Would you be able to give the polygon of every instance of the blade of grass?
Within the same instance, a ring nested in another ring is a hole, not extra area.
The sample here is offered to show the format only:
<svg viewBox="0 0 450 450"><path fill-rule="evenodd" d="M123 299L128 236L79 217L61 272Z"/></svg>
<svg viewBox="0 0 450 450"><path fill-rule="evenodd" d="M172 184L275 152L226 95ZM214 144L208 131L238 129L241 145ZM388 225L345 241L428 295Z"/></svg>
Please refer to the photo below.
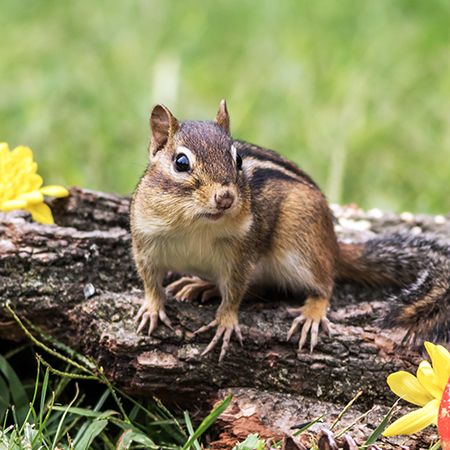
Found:
<svg viewBox="0 0 450 450"><path fill-rule="evenodd" d="M55 398L59 398L70 383L72 380L68 378L64 377L58 377L58 381L54 389L55 397ZM70 365L67 365L66 369L64 370L66 371L70 369Z"/></svg>
<svg viewBox="0 0 450 450"><path fill-rule="evenodd" d="M52 410L59 411L66 411L72 414L78 415L80 416L98 419L106 419L112 416L120 414L116 411L112 410L107 410L103 412L91 410L92 409L77 407L72 407L54 406Z"/></svg>
<svg viewBox="0 0 450 450"><path fill-rule="evenodd" d="M39 423L42 423L43 416L45 409L46 398L49 380L49 369L47 368L45 373L44 375L44 379L42 384L41 393L40 403L39 416Z"/></svg>
<svg viewBox="0 0 450 450"><path fill-rule="evenodd" d="M104 429L108 425L108 420L103 419L101 420L93 420L87 427L82 435L79 440L74 440L74 450L84 450L89 449L93 441Z"/></svg>
<svg viewBox="0 0 450 450"><path fill-rule="evenodd" d="M122 420L114 417L110 417L109 420L119 427L124 430L129 429L130 427L136 430L136 431L140 431L144 432L146 431L141 429L141 425L137 423L135 423L131 425L129 423ZM170 424L173 423L169 420L161 420L159 421L154 421L147 424L146 423L146 428L148 428Z"/></svg>
<svg viewBox="0 0 450 450"><path fill-rule="evenodd" d="M378 426L368 438L365 442L361 447L363 449L367 448L370 445L374 444L379 438L383 432L386 428L395 409L397 405L400 400L400 397L392 406L387 413L381 422Z"/></svg>
<svg viewBox="0 0 450 450"><path fill-rule="evenodd" d="M338 415L337 417L333 423L330 428L330 430L334 430L335 427L342 418L347 411L362 394L363 392L361 389L347 404Z"/></svg>
<svg viewBox="0 0 450 450"><path fill-rule="evenodd" d="M199 438L217 419L228 407L232 399L232 395L228 395L219 405L214 408L208 416L204 419L196 430L187 441L182 448L182 450L186 450L190 449L193 444L193 442Z"/></svg>
<svg viewBox="0 0 450 450"><path fill-rule="evenodd" d="M52 414L47 423L47 429L49 433L53 433L56 428L59 421L64 411L56 410L55 409L56 405L56 401L52 408ZM73 407L79 407L83 402L85 398L85 394L81 393L78 398ZM55 399L59 399L58 398L55 394ZM58 406L62 406L59 404L58 402ZM67 406L65 404L65 406L63 408Z"/></svg>
<svg viewBox="0 0 450 450"><path fill-rule="evenodd" d="M4 354L4 357L9 360L11 358L15 355L21 352L25 349L29 347L30 347L30 343L26 343L20 346L14 348L8 352Z"/></svg>
<svg viewBox="0 0 450 450"><path fill-rule="evenodd" d="M133 398L123 391L117 388L116 387L117 392L123 397L128 400L148 417L154 423L161 423L163 430L173 438L177 440L179 444L182 444L188 437L185 431L171 413L162 405L160 401L154 398L154 402L155 401L159 409L163 412L165 411L167 416L171 418L168 420L162 420L159 416L142 405ZM170 425L176 425L177 428L175 432L174 427L170 427ZM142 431L145 431L144 427ZM149 427L152 423L148 425Z"/></svg>
<svg viewBox="0 0 450 450"><path fill-rule="evenodd" d="M158 398L154 397L153 398L160 411L164 412L168 418L173 420L184 437L187 438L187 435L184 429L173 414L168 410Z"/></svg>
<svg viewBox="0 0 450 450"><path fill-rule="evenodd" d="M127 422L131 423L131 422L124 408L123 407L122 402L118 396L117 397L116 391L114 387L106 376L103 371L103 368L99 367L99 380L103 382L107 387L109 391L114 399L119 409L122 416Z"/></svg>
<svg viewBox="0 0 450 450"><path fill-rule="evenodd" d="M5 430L6 428L7 421L9 412L9 409L7 409L5 415L3 419L3 425L2 429Z"/></svg>
<svg viewBox="0 0 450 450"><path fill-rule="evenodd" d="M39 388L40 368L40 363L41 362L37 361L37 365L35 383L32 400L31 401L28 411L23 424L18 434L22 434L24 428L26 423L28 422L29 417L33 410L33 407L37 397L37 393Z"/></svg>
<svg viewBox="0 0 450 450"><path fill-rule="evenodd" d="M297 436L301 434L306 431L315 424L321 421L325 415L326 414L322 414L322 415L317 417L317 418L303 426L299 429L293 433L293 436Z"/></svg>
<svg viewBox="0 0 450 450"><path fill-rule="evenodd" d="M107 399L110 393L108 389L106 389L100 398L97 402L93 409L93 411L97 412L100 410ZM74 443L78 442L81 438L83 434L86 430L90 423L86 422L80 429L74 439Z"/></svg>
<svg viewBox="0 0 450 450"><path fill-rule="evenodd" d="M62 415L60 420L53 440L52 449L55 448L58 442L60 436L60 432L62 427L64 423L64 421L68 413L68 409L74 404L79 394L79 387L77 383L75 383L75 393L74 397L69 404Z"/></svg>
<svg viewBox="0 0 450 450"><path fill-rule="evenodd" d="M184 411L184 415L185 423L189 433L189 436L192 436L194 433L194 431L192 423L188 412L186 411ZM196 450L201 450L200 446L197 440L196 439L193 443L194 446Z"/></svg>
<svg viewBox="0 0 450 450"><path fill-rule="evenodd" d="M37 433L33 440L32 445L33 446L37 438L39 438L39 444L48 448L43 432L51 415L52 407L54 405L55 397L54 393L52 391L52 396L46 406L47 411L45 415L42 420L44 408L40 411L39 429ZM41 407L42 405L42 396L41 398ZM45 400L44 404L45 406ZM45 399L45 395L44 398Z"/></svg>
<svg viewBox="0 0 450 450"><path fill-rule="evenodd" d="M7 384L3 378L4 377L0 375L0 421L3 420L7 412L8 408L10 404L10 390Z"/></svg>
<svg viewBox="0 0 450 450"><path fill-rule="evenodd" d="M348 431L357 423L359 422L370 414L376 407L375 406L370 409L357 417L357 418L341 431L335 433L335 437L338 438L345 434Z"/></svg>
<svg viewBox="0 0 450 450"><path fill-rule="evenodd" d="M129 429L124 431L117 442L116 450L126 450L130 448L130 446L133 442L144 445L144 448L152 449L156 449L161 448L155 444L150 438L141 432L132 430L133 429Z"/></svg>
<svg viewBox="0 0 450 450"><path fill-rule="evenodd" d="M68 438L69 441L70 439L69 432L75 427L76 427L79 422L83 420L84 419L80 416L71 416L71 421L68 422L62 432L61 431L61 436L67 436ZM69 447L70 449L73 447Z"/></svg>
<svg viewBox="0 0 450 450"><path fill-rule="evenodd" d="M133 406L129 414L128 414L131 421L134 422L139 412L139 408L135 405L133 405Z"/></svg>

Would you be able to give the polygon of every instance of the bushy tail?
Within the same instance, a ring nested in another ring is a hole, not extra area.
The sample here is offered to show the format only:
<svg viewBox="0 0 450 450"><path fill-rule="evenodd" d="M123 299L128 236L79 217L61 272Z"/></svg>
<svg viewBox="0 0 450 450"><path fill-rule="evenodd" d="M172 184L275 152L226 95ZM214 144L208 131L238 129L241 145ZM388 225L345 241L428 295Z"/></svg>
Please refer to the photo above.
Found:
<svg viewBox="0 0 450 450"><path fill-rule="evenodd" d="M415 235L404 233L396 233L388 235L381 235L362 244L340 244L340 256L337 269L337 279L352 281L374 286L396 285L401 287L400 294L391 297L391 312L384 321L386 326L398 325L409 329L404 342L417 347L425 340L450 343L450 242L427 234Z"/></svg>

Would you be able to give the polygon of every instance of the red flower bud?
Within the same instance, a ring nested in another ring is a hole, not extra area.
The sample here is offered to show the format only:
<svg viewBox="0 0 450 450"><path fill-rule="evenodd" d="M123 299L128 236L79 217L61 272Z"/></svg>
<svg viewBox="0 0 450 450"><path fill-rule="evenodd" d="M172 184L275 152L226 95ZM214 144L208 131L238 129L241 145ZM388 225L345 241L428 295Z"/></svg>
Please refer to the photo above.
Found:
<svg viewBox="0 0 450 450"><path fill-rule="evenodd" d="M443 393L440 405L437 424L440 437L442 450L450 450L450 377L449 379Z"/></svg>

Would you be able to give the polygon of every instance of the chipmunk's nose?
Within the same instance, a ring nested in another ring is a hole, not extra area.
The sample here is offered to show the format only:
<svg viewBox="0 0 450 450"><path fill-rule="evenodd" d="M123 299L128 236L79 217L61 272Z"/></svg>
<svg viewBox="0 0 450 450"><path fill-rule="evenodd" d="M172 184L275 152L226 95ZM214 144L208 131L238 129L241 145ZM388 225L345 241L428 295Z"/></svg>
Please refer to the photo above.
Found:
<svg viewBox="0 0 450 450"><path fill-rule="evenodd" d="M218 208L222 210L226 210L228 209L233 205L235 198L233 194L229 189L219 192L214 195L214 199L217 207Z"/></svg>

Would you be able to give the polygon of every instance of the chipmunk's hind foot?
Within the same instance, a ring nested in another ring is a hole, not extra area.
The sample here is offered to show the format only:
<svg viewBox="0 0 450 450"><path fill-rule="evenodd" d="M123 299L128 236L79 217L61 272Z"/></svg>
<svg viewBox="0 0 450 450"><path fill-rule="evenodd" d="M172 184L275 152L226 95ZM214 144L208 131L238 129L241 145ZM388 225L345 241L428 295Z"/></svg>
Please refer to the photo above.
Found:
<svg viewBox="0 0 450 450"><path fill-rule="evenodd" d="M319 326L329 335L331 335L331 326L329 321L326 316L329 304L328 299L318 298L310 298L306 301L305 305L299 308L289 308L288 310L289 314L297 316L293 321L293 322L287 336L287 341L291 338L300 326L302 324L298 346L298 351L302 350L307 340L308 334L310 334L310 351L312 352L317 344L319 336Z"/></svg>
<svg viewBox="0 0 450 450"><path fill-rule="evenodd" d="M199 298L202 303L216 297L220 297L220 293L219 290L215 284L201 279L202 278L191 276L185 276L171 283L166 288L166 293L174 296L175 299L179 301L191 301Z"/></svg>

